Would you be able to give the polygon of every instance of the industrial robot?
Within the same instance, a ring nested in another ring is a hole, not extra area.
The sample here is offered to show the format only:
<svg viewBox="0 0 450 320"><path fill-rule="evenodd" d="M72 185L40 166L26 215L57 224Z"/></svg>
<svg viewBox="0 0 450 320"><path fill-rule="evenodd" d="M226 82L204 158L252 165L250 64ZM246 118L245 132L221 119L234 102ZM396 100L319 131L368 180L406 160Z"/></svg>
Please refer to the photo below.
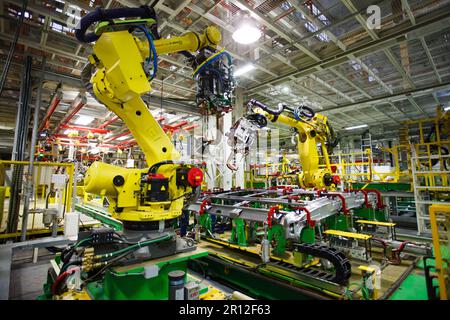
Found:
<svg viewBox="0 0 450 320"><path fill-rule="evenodd" d="M290 107L281 103L275 108L270 107L255 99L251 99L247 105L247 115L238 120L228 134L228 144L233 147L235 153L245 154L249 150L255 139L256 131L266 126L268 121L283 124L293 128L296 134L298 153L302 166L302 170L298 175L300 187L305 188L330 189L335 187L340 181L338 176L333 176L330 165L329 154L337 144L337 137L326 116L320 114L316 114L312 109L306 106ZM228 167L233 170L236 168L231 157L228 162ZM320 155L323 156L325 167L320 168ZM319 151L318 144L320 144L320 154Z"/></svg>
<svg viewBox="0 0 450 320"><path fill-rule="evenodd" d="M63 249L49 275L48 288L49 296L63 298L70 293L72 298L113 299L168 299L171 294L168 286L171 271L186 271L187 261L206 255L206 251L199 251L192 239L178 237L175 232L175 226L186 205L198 197L203 177L203 171L193 164L179 162L180 155L151 113L142 96L151 91L150 83L155 78L158 68L158 55L181 53L187 58L188 64L194 69L193 77L197 84L197 105L211 113L219 114L230 110L234 85L231 56L224 50L219 50L218 46L221 40L221 33L215 26L209 26L201 33L190 32L165 39L160 37L157 27L157 18L153 8L144 6L139 8L97 9L82 18L76 30L76 38L83 43L95 42L88 64L84 69L81 76L83 84L93 95L111 111L121 118L132 134L145 156L149 168L141 169L129 169L95 161L85 173L85 192L107 197L112 219L119 220L124 227L120 231L110 228L102 228L79 233L77 242ZM134 276L138 269L143 278L132 289L126 272L111 271L112 266L133 264ZM155 264L143 265L142 261L159 261ZM95 24L95 31L88 32L89 28Z"/></svg>

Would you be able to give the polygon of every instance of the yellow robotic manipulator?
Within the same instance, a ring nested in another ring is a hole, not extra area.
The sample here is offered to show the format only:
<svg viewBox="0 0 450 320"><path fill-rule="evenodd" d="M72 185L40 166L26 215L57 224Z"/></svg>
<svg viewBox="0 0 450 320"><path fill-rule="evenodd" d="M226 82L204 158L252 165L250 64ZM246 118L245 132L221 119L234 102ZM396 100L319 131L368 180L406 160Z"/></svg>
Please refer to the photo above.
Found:
<svg viewBox="0 0 450 320"><path fill-rule="evenodd" d="M328 121L327 117L320 114L316 114L312 109L306 106L301 106L293 108L280 103L276 108L272 108L255 99L251 99L247 105L249 113L237 121L228 135L228 142L233 148L236 153L247 153L255 139L256 131L266 126L268 120L275 123L280 123L289 126L295 130L297 138L297 147L302 169L298 176L299 184L303 188L334 189L339 182L339 176L333 176L329 158L329 152L337 145L337 137ZM228 164L229 169L236 169L231 157ZM321 166L321 155L323 160L323 166Z"/></svg>
<svg viewBox="0 0 450 320"><path fill-rule="evenodd" d="M97 10L85 16L76 32L77 39L83 42L94 42L93 53L89 58L90 64L83 70L82 79L87 87L92 90L96 98L122 119L144 153L149 169L128 169L94 161L88 170L85 179L86 192L106 196L109 202L109 209L113 217L124 222L124 234L161 233L172 225L172 220L181 215L184 204L198 195L203 177L203 171L191 164L177 162L180 156L159 124L153 117L141 96L151 91L150 83L157 71L157 55L180 52L187 57L193 68L202 68L206 65L219 68L222 76L231 87L231 66L218 61L216 57L224 52L217 52L216 47L221 39L220 31L211 25L201 34L190 32L181 36L161 39L158 33L156 16L153 9L149 7ZM232 97L226 87L215 93L222 104ZM95 32L86 34L87 29L94 23L98 23ZM201 98L207 88L197 88L197 99ZM117 20L117 18L140 17L136 20ZM198 52L196 57L189 52Z"/></svg>
<svg viewBox="0 0 450 320"><path fill-rule="evenodd" d="M254 113L263 115L273 122L277 122L294 128L297 134L297 147L300 161L303 169L299 175L299 183L302 188L334 189L339 182L339 177L332 175L331 167L329 157L329 153L337 144L337 138L326 116L316 113L310 108L306 106L301 106L292 108L281 103L276 108L272 108L252 98L248 103L248 106ZM320 156L318 147L319 143L321 153L325 164L324 168L320 168Z"/></svg>

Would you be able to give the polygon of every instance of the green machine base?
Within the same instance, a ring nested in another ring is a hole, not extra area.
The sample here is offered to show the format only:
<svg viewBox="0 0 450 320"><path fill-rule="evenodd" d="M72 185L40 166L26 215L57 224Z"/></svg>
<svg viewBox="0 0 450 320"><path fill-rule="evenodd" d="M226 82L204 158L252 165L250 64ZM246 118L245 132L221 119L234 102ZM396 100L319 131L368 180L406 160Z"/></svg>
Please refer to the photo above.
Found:
<svg viewBox="0 0 450 320"><path fill-rule="evenodd" d="M207 251L202 249L197 248L196 250L148 261L133 265L114 268L106 273L102 281L89 283L87 286L87 291L91 298L95 300L168 300L169 296L169 282L168 273L172 271L179 270L186 272L185 282L187 279L187 265L189 261L201 258L208 255ZM206 286L203 290L207 290Z"/></svg>

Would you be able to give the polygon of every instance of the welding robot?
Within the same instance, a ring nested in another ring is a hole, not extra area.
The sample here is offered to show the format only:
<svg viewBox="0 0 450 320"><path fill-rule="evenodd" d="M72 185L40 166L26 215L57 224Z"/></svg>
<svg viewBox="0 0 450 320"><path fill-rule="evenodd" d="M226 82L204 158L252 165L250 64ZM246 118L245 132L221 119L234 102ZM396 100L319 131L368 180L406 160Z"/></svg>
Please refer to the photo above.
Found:
<svg viewBox="0 0 450 320"><path fill-rule="evenodd" d="M198 197L203 177L203 171L193 164L179 162L180 155L147 107L142 95L151 92L150 82L155 78L158 67L158 55L177 53L183 54L194 71L193 77L197 84L196 104L210 113L220 114L231 110L231 102L234 85L231 56L224 50L217 47L221 39L221 32L214 26L207 27L202 33L188 32L184 35L161 38L157 29L157 18L153 7L142 6L138 8L97 9L83 17L76 29L76 38L83 43L95 42L89 61L81 75L82 81L87 90L91 91L96 99L121 118L132 134L145 156L148 169L128 169L96 161L86 170L85 183L85 192L107 197L112 218L119 220L124 224L120 232L111 228L102 228L80 233L77 242L62 250L58 268L54 268L49 287L53 298L68 292L85 295L74 298L115 299L168 299L167 283L170 270L186 270L186 261L206 254L198 254L194 240L177 236L174 227L185 206ZM170 256L176 257L175 262L159 265L159 268L138 268L143 275L142 281L134 285L134 290L128 290L127 272L119 276L110 270L112 266L133 264L148 260L159 259ZM96 23L93 33L87 30Z"/></svg>
<svg viewBox="0 0 450 320"><path fill-rule="evenodd" d="M228 143L233 149L235 154L231 154L227 164L231 170L236 170L235 160L233 158L237 153L244 154L249 151L256 138L257 131L266 126L269 121L286 125L292 128L295 134L297 142L297 148L300 161L302 165L302 169L298 176L298 180L300 188L311 188L333 190L340 182L339 176L333 175L329 158L329 155L338 142L337 136L328 120L326 116L315 112L309 107L304 105L293 107L280 103L275 107L271 107L255 99L250 99L247 104L247 113L236 122L227 134L228 138ZM324 166L321 166L321 155L323 159Z"/></svg>

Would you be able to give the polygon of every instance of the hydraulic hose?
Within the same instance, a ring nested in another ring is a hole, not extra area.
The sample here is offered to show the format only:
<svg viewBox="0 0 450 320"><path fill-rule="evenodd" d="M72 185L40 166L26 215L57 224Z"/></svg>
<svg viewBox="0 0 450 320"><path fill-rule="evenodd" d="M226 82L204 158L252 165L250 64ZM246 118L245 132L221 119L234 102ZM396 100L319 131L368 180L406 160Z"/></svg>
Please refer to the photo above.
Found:
<svg viewBox="0 0 450 320"><path fill-rule="evenodd" d="M171 239L174 235L175 234L170 234L154 239L140 242L125 248L109 253L105 254L99 256L99 258L106 258L116 256L126 252L133 251L146 246L163 241Z"/></svg>
<svg viewBox="0 0 450 320"><path fill-rule="evenodd" d="M276 109L270 107L259 101L255 99L251 99L248 103L249 106L254 107L258 107L267 112L270 114L277 116L281 114L282 113L284 109L284 105L280 103L277 107Z"/></svg>
<svg viewBox="0 0 450 320"><path fill-rule="evenodd" d="M79 25L75 30L75 35L78 41L88 43L93 42L99 39L99 35L97 35L93 32L89 33L86 33L87 29L93 24L100 21L107 21L120 18L139 17L144 19L149 18L156 19L156 14L153 8L146 6L142 6L138 8L124 8L106 9L99 8L89 13L81 19Z"/></svg>

